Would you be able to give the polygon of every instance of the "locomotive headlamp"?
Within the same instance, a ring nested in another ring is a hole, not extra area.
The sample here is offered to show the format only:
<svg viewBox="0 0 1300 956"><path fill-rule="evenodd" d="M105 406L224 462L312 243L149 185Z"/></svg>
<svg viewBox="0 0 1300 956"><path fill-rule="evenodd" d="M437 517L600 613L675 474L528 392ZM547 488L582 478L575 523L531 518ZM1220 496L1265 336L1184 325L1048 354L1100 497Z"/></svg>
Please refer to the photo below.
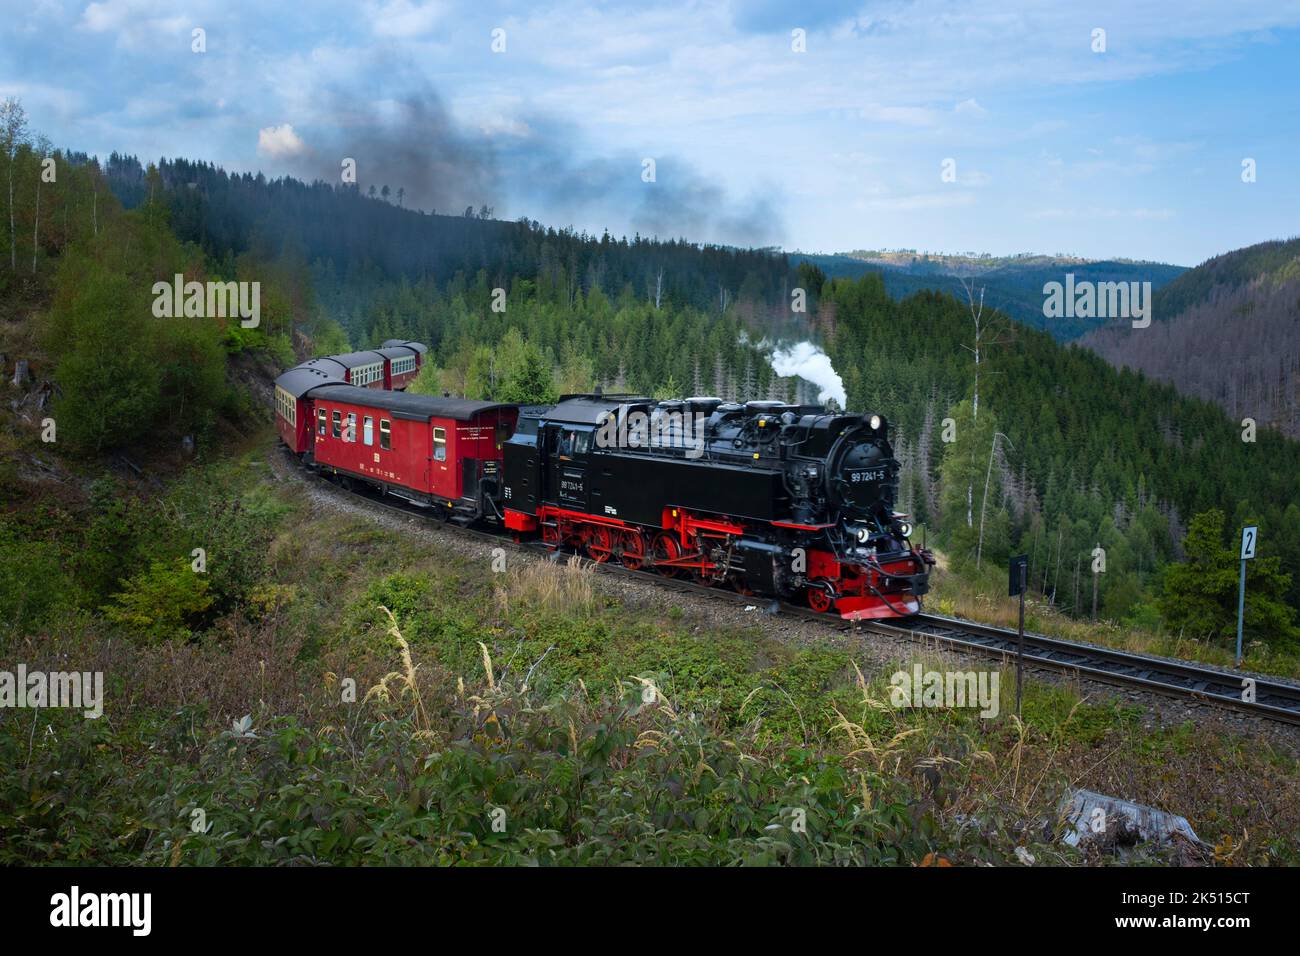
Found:
<svg viewBox="0 0 1300 956"><path fill-rule="evenodd" d="M877 430L881 427L882 421L881 417L878 415L872 415L869 421L870 428L873 430Z"/></svg>
<svg viewBox="0 0 1300 956"><path fill-rule="evenodd" d="M870 530L866 527L860 527L856 534L858 541L865 544L868 540L870 535Z"/></svg>
<svg viewBox="0 0 1300 956"><path fill-rule="evenodd" d="M901 535L905 538L909 538L913 530L911 524L908 522L902 522L899 527Z"/></svg>

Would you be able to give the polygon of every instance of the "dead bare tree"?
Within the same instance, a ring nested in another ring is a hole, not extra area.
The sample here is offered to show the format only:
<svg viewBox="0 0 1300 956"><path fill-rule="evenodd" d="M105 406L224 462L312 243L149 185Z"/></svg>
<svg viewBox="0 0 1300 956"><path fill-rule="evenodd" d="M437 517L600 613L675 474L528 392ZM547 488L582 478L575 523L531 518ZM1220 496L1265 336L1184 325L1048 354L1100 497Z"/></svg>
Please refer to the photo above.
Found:
<svg viewBox="0 0 1300 956"><path fill-rule="evenodd" d="M959 281L966 294L974 329L973 344L961 346L974 354L974 381L972 411L973 422L978 420L980 375L983 351L1001 341L999 329L992 321L993 315L987 322L984 315L985 299L985 289L982 285L978 291L978 305L975 300L975 284L965 277L959 277ZM967 526L971 527L973 523L973 483L968 483L967 496ZM982 508L981 525L983 520Z"/></svg>
<svg viewBox="0 0 1300 956"><path fill-rule="evenodd" d="M982 556L982 549L988 494L992 466L999 438L1004 439L1009 447L1015 448L1005 434L995 431L992 441L982 502L977 547L977 570L981 568Z"/></svg>
<svg viewBox="0 0 1300 956"><path fill-rule="evenodd" d="M973 354L974 364L973 419L978 420L979 400L979 383L982 337L986 329L983 320L985 289L982 285L979 289L979 301L977 307L974 295L974 283L962 276L959 280L966 294L974 328L973 346L962 345Z"/></svg>

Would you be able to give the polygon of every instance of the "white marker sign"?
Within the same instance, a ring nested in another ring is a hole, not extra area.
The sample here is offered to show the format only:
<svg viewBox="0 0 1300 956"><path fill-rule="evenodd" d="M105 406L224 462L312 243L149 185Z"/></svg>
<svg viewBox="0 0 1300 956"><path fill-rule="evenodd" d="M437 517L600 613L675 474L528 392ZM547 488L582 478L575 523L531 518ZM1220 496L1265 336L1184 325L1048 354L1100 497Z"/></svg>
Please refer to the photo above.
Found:
<svg viewBox="0 0 1300 956"><path fill-rule="evenodd" d="M1243 529L1240 557L1242 561L1254 558L1255 554L1257 538L1257 527L1251 526Z"/></svg>

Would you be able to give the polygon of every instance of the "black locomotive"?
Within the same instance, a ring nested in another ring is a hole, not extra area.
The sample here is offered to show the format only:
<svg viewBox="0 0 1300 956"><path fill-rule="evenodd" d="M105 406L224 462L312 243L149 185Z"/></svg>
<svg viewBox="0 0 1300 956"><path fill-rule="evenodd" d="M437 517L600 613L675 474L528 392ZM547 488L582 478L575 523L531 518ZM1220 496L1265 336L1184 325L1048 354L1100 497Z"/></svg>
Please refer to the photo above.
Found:
<svg viewBox="0 0 1300 956"><path fill-rule="evenodd" d="M830 414L822 407L771 402L725 403L714 397L660 402L641 396L566 395L557 405L522 409L514 435L505 443L502 489L505 525L521 536L539 533L550 546L579 548L597 561L616 560L629 567L687 576L705 584L728 583L739 590L789 598L803 595L812 608L852 618L894 617L918 613L934 559L928 551L912 547L906 516L894 512L899 467L888 439L888 423L879 415Z"/></svg>

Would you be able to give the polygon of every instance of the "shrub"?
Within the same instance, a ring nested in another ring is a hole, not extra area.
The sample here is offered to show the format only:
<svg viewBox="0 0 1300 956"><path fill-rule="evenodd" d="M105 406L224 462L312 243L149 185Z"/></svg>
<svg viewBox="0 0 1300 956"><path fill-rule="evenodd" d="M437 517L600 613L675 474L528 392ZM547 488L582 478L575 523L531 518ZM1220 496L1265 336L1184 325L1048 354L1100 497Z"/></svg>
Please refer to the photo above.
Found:
<svg viewBox="0 0 1300 956"><path fill-rule="evenodd" d="M115 603L104 606L103 611L108 620L125 626L143 637L158 641L188 637L195 618L208 609L212 602L206 577L192 570L188 562L182 559L169 564L159 561L153 561L147 569L131 577L120 592L114 595Z"/></svg>

